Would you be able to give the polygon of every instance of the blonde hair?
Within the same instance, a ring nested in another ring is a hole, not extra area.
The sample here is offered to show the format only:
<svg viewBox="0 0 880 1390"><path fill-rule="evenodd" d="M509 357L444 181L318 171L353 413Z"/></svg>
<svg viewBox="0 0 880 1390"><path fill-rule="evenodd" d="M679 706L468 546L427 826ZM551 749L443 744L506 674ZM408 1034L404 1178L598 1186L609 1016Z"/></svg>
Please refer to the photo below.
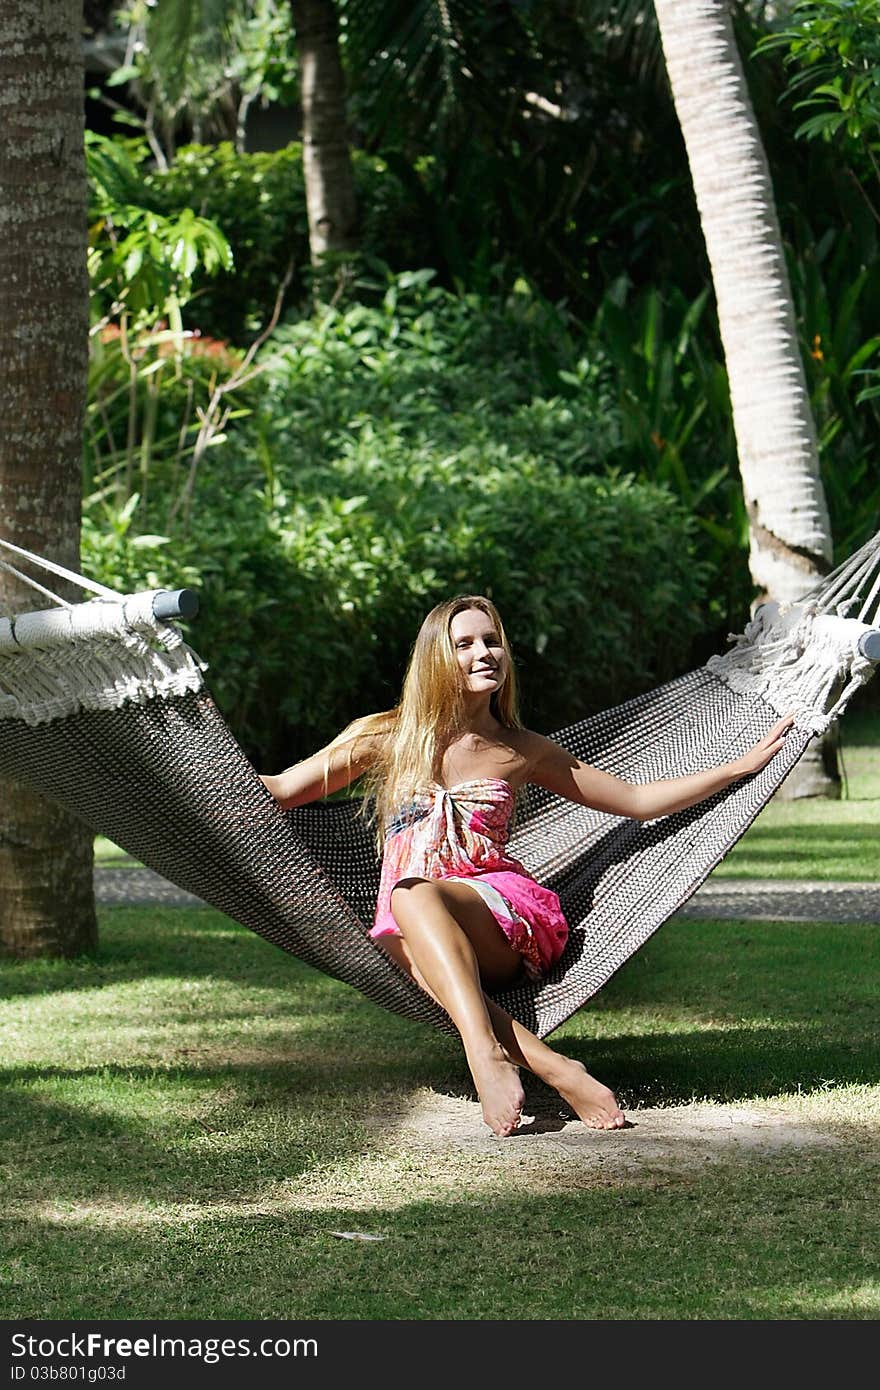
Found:
<svg viewBox="0 0 880 1390"><path fill-rule="evenodd" d="M328 746L328 751L346 746L353 757L359 741L366 740L372 745L370 765L365 778L368 806L377 823L377 839L382 843L385 823L427 783L440 780L443 756L450 742L463 731L465 723L465 685L451 636L451 624L456 615L473 608L484 613L493 623L507 657L507 676L502 687L491 696L490 710L503 727L520 728L517 689L511 652L501 619L492 601L480 595L461 595L434 606L423 622L412 649L399 703L394 709L355 720Z"/></svg>

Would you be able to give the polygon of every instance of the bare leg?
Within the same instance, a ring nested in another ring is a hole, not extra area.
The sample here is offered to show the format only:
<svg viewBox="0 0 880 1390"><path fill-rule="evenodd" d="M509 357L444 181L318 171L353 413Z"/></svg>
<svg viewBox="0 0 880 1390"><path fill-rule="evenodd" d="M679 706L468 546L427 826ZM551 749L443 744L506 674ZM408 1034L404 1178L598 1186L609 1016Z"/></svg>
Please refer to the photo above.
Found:
<svg viewBox="0 0 880 1390"><path fill-rule="evenodd" d="M458 1029L487 1124L498 1137L511 1134L519 1122L524 1097L518 1074L494 1033L482 987L480 967L472 936L482 945L488 971L500 982L514 979L520 964L484 903L466 886L463 899L457 884L442 885L424 880L411 879L402 881L392 892L391 911L402 933L410 957L432 996L442 1005Z"/></svg>
<svg viewBox="0 0 880 1390"><path fill-rule="evenodd" d="M482 986L497 987L512 983L522 968L521 957L513 951L484 902L466 885L408 880L406 886L410 903L415 904L414 886L419 882L446 903L447 914L470 943L477 970L477 981L485 1015L478 1023L483 1044L487 1022L495 1045L499 1045L510 1062L531 1070L561 1095L588 1128L617 1129L626 1123L612 1092L588 1073L581 1063L558 1054L482 993ZM380 939L382 945L409 974L448 1011L461 1032L460 1024L428 975L435 973L416 940L414 930L401 927L404 939L388 936ZM402 899L405 893L395 891L395 898ZM473 1077L482 1100L480 1083ZM401 925L392 900L392 911ZM400 916L409 915L404 906ZM428 963L428 973L421 967Z"/></svg>

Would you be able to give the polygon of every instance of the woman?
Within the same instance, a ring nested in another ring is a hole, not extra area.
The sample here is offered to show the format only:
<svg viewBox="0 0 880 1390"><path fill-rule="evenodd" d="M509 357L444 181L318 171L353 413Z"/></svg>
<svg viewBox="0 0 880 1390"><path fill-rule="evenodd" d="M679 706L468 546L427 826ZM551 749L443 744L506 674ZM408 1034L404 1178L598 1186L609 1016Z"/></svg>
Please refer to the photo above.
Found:
<svg viewBox="0 0 880 1390"><path fill-rule="evenodd" d="M263 782L283 807L299 806L340 789L365 774L385 840L376 919L370 935L445 1009L459 1031L486 1122L497 1136L511 1135L519 1121L524 1098L517 1068L524 1065L556 1090L588 1127L610 1130L626 1124L613 1093L578 1062L561 1056L512 1018L484 993L511 985L524 973L540 977L563 952L568 929L556 894L538 884L505 849L517 790L527 781L596 810L645 821L689 807L763 767L780 748L792 717L783 718L740 759L693 775L634 785L587 765L550 740L523 728L518 717L515 678L510 651L499 615L489 599L468 594L440 604L428 614L416 639L398 708L355 721L322 752Z"/></svg>

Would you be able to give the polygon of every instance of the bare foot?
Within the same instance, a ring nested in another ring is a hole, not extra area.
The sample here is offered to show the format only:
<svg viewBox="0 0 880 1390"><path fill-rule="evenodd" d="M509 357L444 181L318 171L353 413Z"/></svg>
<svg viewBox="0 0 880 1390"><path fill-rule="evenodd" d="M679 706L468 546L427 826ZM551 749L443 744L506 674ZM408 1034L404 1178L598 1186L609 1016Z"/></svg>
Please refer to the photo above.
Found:
<svg viewBox="0 0 880 1390"><path fill-rule="evenodd" d="M560 1080L554 1080L554 1084L560 1095L575 1111L583 1123L588 1127L606 1130L622 1128L625 1124L625 1116L618 1106L614 1094L605 1086L589 1074L580 1062L567 1058L561 1058L565 1065L565 1071Z"/></svg>
<svg viewBox="0 0 880 1390"><path fill-rule="evenodd" d="M498 1137L507 1137L514 1131L519 1123L524 1102L524 1094L517 1069L505 1056L500 1047L493 1051L468 1058L468 1063L482 1106L484 1121Z"/></svg>

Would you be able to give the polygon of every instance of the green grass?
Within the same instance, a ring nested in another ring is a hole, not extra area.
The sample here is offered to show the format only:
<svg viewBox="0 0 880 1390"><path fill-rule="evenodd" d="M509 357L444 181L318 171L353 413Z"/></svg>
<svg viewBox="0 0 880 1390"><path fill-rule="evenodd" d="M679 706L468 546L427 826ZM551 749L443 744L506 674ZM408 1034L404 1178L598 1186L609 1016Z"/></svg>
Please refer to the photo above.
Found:
<svg viewBox="0 0 880 1390"><path fill-rule="evenodd" d="M100 951L93 960L5 964L0 972L4 1097L0 1118L0 1186L3 1192L0 1318L876 1318L880 1312L878 1180L880 1105L877 929L863 926L672 922L555 1036L565 1049L615 1085L636 1125L618 1136L559 1133L558 1102L533 1083L528 1108L544 1119L545 1133L500 1142L485 1136L477 1118L457 1142L405 1122L420 1105L459 1106L470 1093L458 1046L449 1038L390 1015L208 910L118 908L102 913ZM707 1098L721 1115L768 1106L798 1138L777 1148L727 1144L705 1154L695 1140L688 1105ZM644 1107L669 1107L680 1145L663 1154L639 1148L660 1113ZM339 1230L383 1235L375 1244L339 1240Z"/></svg>
<svg viewBox="0 0 880 1390"><path fill-rule="evenodd" d="M94 844L95 861L101 868L138 867L139 863L113 842L102 836L96 836Z"/></svg>
<svg viewBox="0 0 880 1390"><path fill-rule="evenodd" d="M845 798L838 801L812 798L789 802L774 799L762 813L754 825L715 872L716 877L822 880L876 881L880 864L880 715L869 711L846 715L841 725L843 761L846 774Z"/></svg>

